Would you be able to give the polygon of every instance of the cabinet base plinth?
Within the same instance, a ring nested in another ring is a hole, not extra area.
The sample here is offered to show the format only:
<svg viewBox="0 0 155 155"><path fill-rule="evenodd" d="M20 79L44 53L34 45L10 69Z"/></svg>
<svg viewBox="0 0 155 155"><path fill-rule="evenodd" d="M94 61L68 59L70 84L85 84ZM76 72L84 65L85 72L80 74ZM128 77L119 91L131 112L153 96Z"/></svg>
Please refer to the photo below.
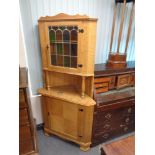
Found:
<svg viewBox="0 0 155 155"><path fill-rule="evenodd" d="M51 135L47 132L44 132L44 135L49 137Z"/></svg>
<svg viewBox="0 0 155 155"><path fill-rule="evenodd" d="M88 151L90 149L90 145L86 146L82 145L80 145L80 150L84 151Z"/></svg>

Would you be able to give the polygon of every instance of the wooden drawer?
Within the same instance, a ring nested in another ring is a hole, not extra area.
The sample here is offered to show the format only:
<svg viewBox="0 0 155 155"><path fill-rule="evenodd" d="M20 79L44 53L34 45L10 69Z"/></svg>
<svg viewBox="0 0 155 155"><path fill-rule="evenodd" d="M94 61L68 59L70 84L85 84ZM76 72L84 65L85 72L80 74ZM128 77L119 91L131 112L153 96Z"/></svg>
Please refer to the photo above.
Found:
<svg viewBox="0 0 155 155"><path fill-rule="evenodd" d="M117 79L117 83L116 87L117 89L126 87L131 85L131 74L123 74L125 75L120 75L116 78L119 78Z"/></svg>
<svg viewBox="0 0 155 155"><path fill-rule="evenodd" d="M128 124L120 124L120 126L117 130L116 134L119 135L123 135L127 133L135 131L135 123L132 123Z"/></svg>
<svg viewBox="0 0 155 155"><path fill-rule="evenodd" d="M99 78L95 78L94 81L95 85L96 93L97 94L101 93L106 92L108 91L109 87L110 78L108 77L103 77Z"/></svg>
<svg viewBox="0 0 155 155"><path fill-rule="evenodd" d="M33 139L30 138L30 139L23 141L19 143L19 150L20 154L24 154L29 153L35 150L34 149Z"/></svg>
<svg viewBox="0 0 155 155"><path fill-rule="evenodd" d="M24 126L20 126L19 131L19 137L20 139L18 140L22 141L28 139L30 139L32 135L31 132L31 130L30 125L26 125Z"/></svg>
<svg viewBox="0 0 155 155"><path fill-rule="evenodd" d="M135 128L135 125L133 124L127 124L129 125L121 126L113 130L105 131L101 131L93 134L92 139L92 146L94 146L101 143L105 142L112 139L126 134L132 132L134 132Z"/></svg>
<svg viewBox="0 0 155 155"><path fill-rule="evenodd" d="M25 108L22 108L24 109L20 109L19 114L19 121L20 125L25 124L29 122L28 111L27 110L29 109Z"/></svg>
<svg viewBox="0 0 155 155"><path fill-rule="evenodd" d="M135 73L132 73L131 76L130 84L133 86L135 85Z"/></svg>

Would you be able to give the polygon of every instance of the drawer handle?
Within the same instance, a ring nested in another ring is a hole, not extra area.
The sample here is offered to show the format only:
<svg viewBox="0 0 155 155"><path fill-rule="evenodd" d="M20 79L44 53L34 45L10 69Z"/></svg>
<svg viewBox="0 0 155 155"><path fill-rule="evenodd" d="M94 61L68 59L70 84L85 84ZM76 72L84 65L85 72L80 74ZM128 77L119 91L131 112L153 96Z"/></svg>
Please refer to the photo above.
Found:
<svg viewBox="0 0 155 155"><path fill-rule="evenodd" d="M132 109L133 108L129 108L128 111L128 113L131 113Z"/></svg>
<svg viewBox="0 0 155 155"><path fill-rule="evenodd" d="M121 124L120 126L121 128L125 126L126 125Z"/></svg>
<svg viewBox="0 0 155 155"><path fill-rule="evenodd" d="M125 122L128 123L130 119L128 117L127 119L126 117Z"/></svg>
<svg viewBox="0 0 155 155"><path fill-rule="evenodd" d="M105 116L105 118L110 119L112 115L109 113Z"/></svg>
<svg viewBox="0 0 155 155"><path fill-rule="evenodd" d="M104 129L108 129L111 125L109 124L105 124L104 127Z"/></svg>
<svg viewBox="0 0 155 155"><path fill-rule="evenodd" d="M128 129L128 127L126 127L125 126L124 131L127 131Z"/></svg>
<svg viewBox="0 0 155 155"><path fill-rule="evenodd" d="M107 138L109 137L109 133L108 135L107 133L102 136L102 137L106 139Z"/></svg>

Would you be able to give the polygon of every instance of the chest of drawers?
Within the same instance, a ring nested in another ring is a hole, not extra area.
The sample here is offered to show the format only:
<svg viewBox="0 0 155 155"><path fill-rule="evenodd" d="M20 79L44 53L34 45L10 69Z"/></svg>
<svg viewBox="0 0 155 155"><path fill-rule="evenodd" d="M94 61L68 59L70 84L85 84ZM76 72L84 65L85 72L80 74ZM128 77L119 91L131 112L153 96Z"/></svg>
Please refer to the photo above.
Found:
<svg viewBox="0 0 155 155"><path fill-rule="evenodd" d="M132 81L131 82L129 76L133 76L134 74L134 67L125 69L123 70L109 70L105 68L104 69L102 65L102 69L97 68L96 75L95 73L95 78L100 79L112 78L112 80L114 76L115 78L111 84L109 81L109 87L108 91L101 93L96 93L96 90L94 90L94 100L95 100L97 104L95 106L94 110L92 138L92 145L96 145L101 143L126 134L134 131L135 129L135 98L134 77L132 77Z"/></svg>
<svg viewBox="0 0 155 155"><path fill-rule="evenodd" d="M20 71L20 76L19 93L19 154L22 155L32 154L36 152L38 152L36 140L36 131L35 122L32 116L31 105L30 105L28 89L27 78L27 73L25 68L21 68Z"/></svg>

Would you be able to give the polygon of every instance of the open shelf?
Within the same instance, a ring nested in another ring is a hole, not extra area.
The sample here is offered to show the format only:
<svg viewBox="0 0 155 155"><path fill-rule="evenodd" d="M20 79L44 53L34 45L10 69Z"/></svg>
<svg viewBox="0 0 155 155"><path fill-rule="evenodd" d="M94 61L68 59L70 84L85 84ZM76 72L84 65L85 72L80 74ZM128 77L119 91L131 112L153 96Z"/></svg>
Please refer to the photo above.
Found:
<svg viewBox="0 0 155 155"><path fill-rule="evenodd" d="M39 89L39 93L40 93L46 96L55 98L70 102L77 104L83 105L87 106L94 105L96 104L94 100L87 95L84 95L86 96L82 98L80 94L76 88L72 85L66 85L64 86L58 86L50 88L50 90L48 90L44 88Z"/></svg>

